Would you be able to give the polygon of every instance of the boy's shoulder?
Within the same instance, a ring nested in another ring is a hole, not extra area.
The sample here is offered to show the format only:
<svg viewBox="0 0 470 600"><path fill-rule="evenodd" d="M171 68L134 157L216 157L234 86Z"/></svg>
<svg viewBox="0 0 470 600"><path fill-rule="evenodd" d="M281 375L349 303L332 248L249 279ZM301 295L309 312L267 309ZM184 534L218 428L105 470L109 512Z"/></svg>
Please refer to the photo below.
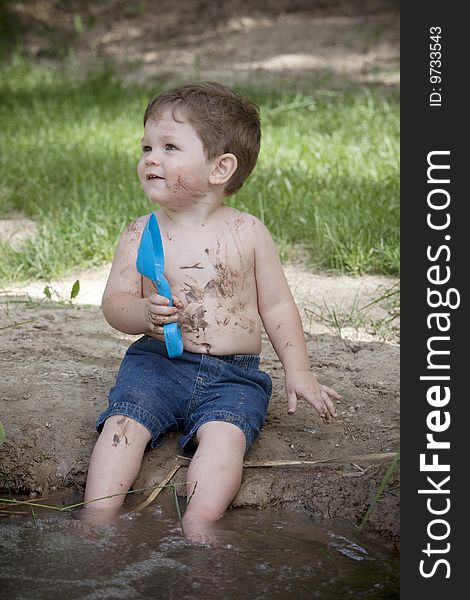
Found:
<svg viewBox="0 0 470 600"><path fill-rule="evenodd" d="M151 213L146 214L141 216L134 219L127 224L124 229L122 235L123 238L133 239L136 238L140 238L143 230Z"/></svg>
<svg viewBox="0 0 470 600"><path fill-rule="evenodd" d="M223 218L225 225L229 227L230 231L240 239L245 246L245 250L254 249L260 246L266 245L271 246L273 242L272 236L262 220L250 213L246 212L227 206L227 210L224 214Z"/></svg>
<svg viewBox="0 0 470 600"><path fill-rule="evenodd" d="M152 213L147 213L147 214L137 217L128 223L127 228L130 229L134 229L138 228L142 229L145 225L148 219Z"/></svg>
<svg viewBox="0 0 470 600"><path fill-rule="evenodd" d="M243 228L256 231L257 228L262 227L264 228L264 225L260 219L253 215L247 212L236 209L232 207L224 206L225 210L224 219L230 223L237 231Z"/></svg>

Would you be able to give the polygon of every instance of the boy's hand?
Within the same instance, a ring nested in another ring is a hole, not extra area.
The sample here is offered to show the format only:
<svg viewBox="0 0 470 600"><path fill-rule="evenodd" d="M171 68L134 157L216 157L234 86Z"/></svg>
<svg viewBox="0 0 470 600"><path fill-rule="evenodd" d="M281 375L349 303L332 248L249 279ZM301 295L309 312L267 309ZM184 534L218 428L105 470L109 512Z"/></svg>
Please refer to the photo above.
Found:
<svg viewBox="0 0 470 600"><path fill-rule="evenodd" d="M339 400L341 397L335 390L319 383L311 371L295 371L286 376L286 388L288 400L288 414L294 414L297 406L298 399L302 398L312 405L325 422L329 421L330 416L334 418L337 416L336 410L333 403L332 398Z"/></svg>
<svg viewBox="0 0 470 600"><path fill-rule="evenodd" d="M163 325L174 322L178 322L177 308L173 306L169 306L169 301L167 298L156 293L152 293L147 299L145 307L145 320L147 324L149 336L150 335L159 339L163 336Z"/></svg>

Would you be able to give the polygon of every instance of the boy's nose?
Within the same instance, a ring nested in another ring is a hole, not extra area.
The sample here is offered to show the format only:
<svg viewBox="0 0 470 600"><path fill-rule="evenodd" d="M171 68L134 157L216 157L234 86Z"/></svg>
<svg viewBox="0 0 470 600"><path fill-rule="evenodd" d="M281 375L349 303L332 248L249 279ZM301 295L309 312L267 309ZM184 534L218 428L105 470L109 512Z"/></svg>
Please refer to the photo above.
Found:
<svg viewBox="0 0 470 600"><path fill-rule="evenodd" d="M145 160L145 164L148 165L159 165L160 161L158 157L155 152L151 152L146 155Z"/></svg>

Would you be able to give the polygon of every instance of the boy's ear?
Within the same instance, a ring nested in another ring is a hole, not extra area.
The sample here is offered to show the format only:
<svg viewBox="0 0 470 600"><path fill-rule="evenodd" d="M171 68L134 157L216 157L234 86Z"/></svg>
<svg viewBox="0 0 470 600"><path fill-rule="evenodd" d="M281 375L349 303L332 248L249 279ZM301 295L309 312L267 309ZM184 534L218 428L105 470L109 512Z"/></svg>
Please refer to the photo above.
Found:
<svg viewBox="0 0 470 600"><path fill-rule="evenodd" d="M230 153L219 155L213 162L213 167L209 176L209 183L216 185L223 185L227 183L238 167L238 162L236 156Z"/></svg>

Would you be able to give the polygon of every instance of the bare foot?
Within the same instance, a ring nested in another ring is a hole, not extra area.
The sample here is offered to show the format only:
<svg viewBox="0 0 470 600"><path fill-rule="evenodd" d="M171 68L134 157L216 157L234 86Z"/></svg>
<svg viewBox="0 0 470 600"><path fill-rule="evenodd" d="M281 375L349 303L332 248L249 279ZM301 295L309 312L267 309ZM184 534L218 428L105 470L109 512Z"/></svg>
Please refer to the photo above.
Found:
<svg viewBox="0 0 470 600"><path fill-rule="evenodd" d="M94 526L104 524L115 524L119 522L119 510L108 508L99 508L90 505L84 506L81 510L81 518L83 522L89 525Z"/></svg>
<svg viewBox="0 0 470 600"><path fill-rule="evenodd" d="M183 533L186 538L194 542L210 544L214 546L218 544L219 540L218 540L216 523L210 521L206 521L193 519L187 519L183 518Z"/></svg>

